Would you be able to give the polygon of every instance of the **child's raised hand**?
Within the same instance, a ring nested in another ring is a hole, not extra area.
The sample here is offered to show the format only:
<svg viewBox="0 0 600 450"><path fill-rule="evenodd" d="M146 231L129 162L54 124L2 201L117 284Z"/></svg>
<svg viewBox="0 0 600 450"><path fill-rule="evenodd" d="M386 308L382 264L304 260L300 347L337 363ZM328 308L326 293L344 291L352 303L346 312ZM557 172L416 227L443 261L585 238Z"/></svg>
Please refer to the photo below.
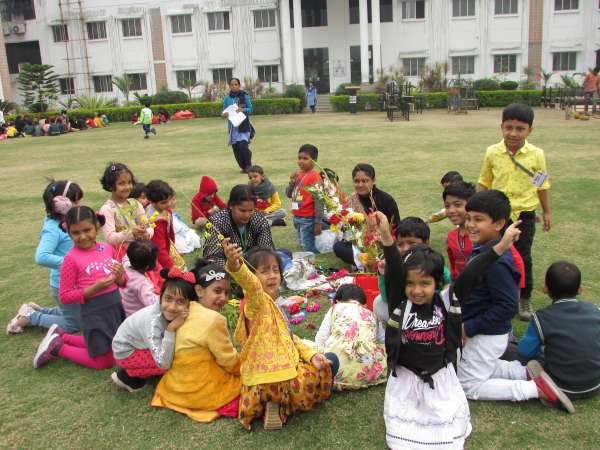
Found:
<svg viewBox="0 0 600 450"><path fill-rule="evenodd" d="M325 355L320 353L316 353L311 359L311 364L320 371L322 369L331 364L333 363L328 359L327 359Z"/></svg>
<svg viewBox="0 0 600 450"><path fill-rule="evenodd" d="M225 238L222 242L222 246L224 250L224 253L227 259L227 263L230 269L234 272L239 271L241 267L243 259L243 251L237 244L231 243L231 238Z"/></svg>
<svg viewBox="0 0 600 450"><path fill-rule="evenodd" d="M377 263L378 273L382 275L386 275L385 274L386 263L384 259L382 260L378 260Z"/></svg>
<svg viewBox="0 0 600 450"><path fill-rule="evenodd" d="M501 255L511 247L520 237L521 231L518 227L521 223L521 220L517 220L517 221L511 224L505 231L502 238L499 243L494 246L494 250L495 250L497 254Z"/></svg>
<svg viewBox="0 0 600 450"><path fill-rule="evenodd" d="M166 330L172 332L176 332L179 327L183 324L189 315L189 309L187 309L183 311L174 319L167 325Z"/></svg>
<svg viewBox="0 0 600 450"><path fill-rule="evenodd" d="M388 220L386 216L380 211L375 211L377 212L370 213L367 218L367 222L370 227L376 228L379 235L384 246L389 246L394 243L394 239L391 232L391 228Z"/></svg>

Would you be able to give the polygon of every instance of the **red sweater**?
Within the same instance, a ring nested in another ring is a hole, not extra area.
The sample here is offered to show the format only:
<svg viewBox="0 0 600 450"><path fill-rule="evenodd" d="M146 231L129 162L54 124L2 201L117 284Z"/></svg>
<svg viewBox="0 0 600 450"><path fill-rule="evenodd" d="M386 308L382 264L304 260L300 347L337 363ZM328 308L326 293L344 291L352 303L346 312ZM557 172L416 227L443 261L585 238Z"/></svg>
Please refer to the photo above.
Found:
<svg viewBox="0 0 600 450"><path fill-rule="evenodd" d="M291 190L291 195L292 203L297 202L299 208L292 211L294 216L301 217L315 217L315 209L314 200L311 194L303 188L321 182L320 174L314 169L308 172L305 172L301 170L297 173L296 181L290 184Z"/></svg>
<svg viewBox="0 0 600 450"><path fill-rule="evenodd" d="M225 203L221 200L217 194L218 188L215 180L208 176L203 176L200 181L199 190L193 198L191 204L191 211L192 221L194 222L201 217L208 217L208 211L215 206L221 209L227 208L226 207ZM213 195L211 200L206 199L209 195Z"/></svg>
<svg viewBox="0 0 600 450"><path fill-rule="evenodd" d="M155 226L152 241L158 248L158 261L163 268L170 268L174 265L170 255L170 250L171 242L175 242L172 216L172 212L169 208L169 219L159 218L154 222Z"/></svg>
<svg viewBox="0 0 600 450"><path fill-rule="evenodd" d="M460 236L459 229L458 227L447 234L447 250L452 280L455 280L464 268L472 251L473 247L468 234L465 233L464 238ZM511 251L516 268L520 274L519 288L525 288L525 270L522 258L517 249L513 246L511 246Z"/></svg>

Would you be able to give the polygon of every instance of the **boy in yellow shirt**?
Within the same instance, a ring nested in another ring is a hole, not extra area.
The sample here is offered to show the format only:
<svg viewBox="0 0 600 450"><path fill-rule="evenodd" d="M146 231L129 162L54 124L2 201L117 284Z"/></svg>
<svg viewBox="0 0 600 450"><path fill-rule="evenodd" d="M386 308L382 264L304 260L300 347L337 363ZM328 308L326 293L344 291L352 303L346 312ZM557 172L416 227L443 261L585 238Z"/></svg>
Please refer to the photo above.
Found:
<svg viewBox="0 0 600 450"><path fill-rule="evenodd" d="M526 139L532 131L534 112L530 106L515 103L507 106L503 111L501 127L503 135L503 140L487 149L478 182L477 191L492 189L500 190L509 198L512 210L510 221L521 220L520 228L521 232L520 239L514 244L524 261L526 279L525 286L521 291L518 310L520 319L526 321L530 320L532 314L531 297L533 282L531 250L535 233L536 209L541 204L544 231L549 231L551 227L551 214L548 191L550 187L543 150L530 144Z"/></svg>
<svg viewBox="0 0 600 450"><path fill-rule="evenodd" d="M256 206L259 211L263 213L271 226L286 226L285 220L286 212L282 207L281 201L278 192L269 179L265 175L262 166L253 165L246 169L248 176L250 185L254 194L257 198Z"/></svg>

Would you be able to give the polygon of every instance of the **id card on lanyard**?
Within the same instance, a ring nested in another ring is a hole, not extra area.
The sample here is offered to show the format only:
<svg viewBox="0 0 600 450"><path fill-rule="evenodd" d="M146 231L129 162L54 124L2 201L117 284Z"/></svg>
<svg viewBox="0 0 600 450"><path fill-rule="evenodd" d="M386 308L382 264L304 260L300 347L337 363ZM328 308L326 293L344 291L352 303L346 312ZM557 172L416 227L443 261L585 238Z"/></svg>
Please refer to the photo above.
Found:
<svg viewBox="0 0 600 450"><path fill-rule="evenodd" d="M300 180L296 182L295 186L292 192L292 199L291 206L293 211L299 210L302 205L303 201L303 196L301 192L300 191L302 188L302 183L306 175L305 173L300 179Z"/></svg>
<svg viewBox="0 0 600 450"><path fill-rule="evenodd" d="M548 178L549 175L541 171L533 172L517 161L514 155L507 149L506 150L508 155L513 163L516 167L524 172L532 178L532 184L537 188L541 187Z"/></svg>

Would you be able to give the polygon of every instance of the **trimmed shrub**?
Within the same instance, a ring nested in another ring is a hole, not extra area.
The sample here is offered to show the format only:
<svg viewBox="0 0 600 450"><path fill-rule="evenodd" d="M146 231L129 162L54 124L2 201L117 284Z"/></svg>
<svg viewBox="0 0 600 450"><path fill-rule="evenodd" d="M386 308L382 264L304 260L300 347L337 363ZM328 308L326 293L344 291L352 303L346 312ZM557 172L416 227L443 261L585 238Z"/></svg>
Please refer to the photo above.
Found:
<svg viewBox="0 0 600 450"><path fill-rule="evenodd" d="M297 112L302 112L306 107L307 103L306 94L304 86L297 84L293 84L286 87L285 96L287 98L297 98L301 101Z"/></svg>
<svg viewBox="0 0 600 450"><path fill-rule="evenodd" d="M300 102L297 98L280 98L278 99L253 99L254 115L285 114L297 113ZM198 117L220 117L222 110L222 102L199 102L197 103L184 103L157 105L152 105L151 108L154 112L160 107L165 108L170 115L182 110L190 110ZM133 113L140 113L141 106L129 106L127 107L120 107L100 108L96 110L75 109L69 110L68 114L70 118L83 117L93 117L95 112L102 114L106 114L111 122L125 122L130 121ZM52 111L43 113L27 114L28 117L37 120L54 116L59 115L59 111ZM14 116L7 115L5 117L7 121L14 120Z"/></svg>
<svg viewBox="0 0 600 450"><path fill-rule="evenodd" d="M371 110L378 110L379 94L369 93L371 94L357 94L357 111L364 111L367 103L371 103ZM348 95L334 95L330 97L330 103L334 111L349 111Z"/></svg>
<svg viewBox="0 0 600 450"><path fill-rule="evenodd" d="M541 91L537 90L517 90L505 91L502 90L498 91L480 91L475 94L478 99L479 99L481 107L503 107L513 103L521 103L533 106L539 106L541 102Z"/></svg>
<svg viewBox="0 0 600 450"><path fill-rule="evenodd" d="M179 91L170 91L164 90L156 93L152 98L153 104L160 105L176 104L185 103L189 100L187 95L183 92Z"/></svg>
<svg viewBox="0 0 600 450"><path fill-rule="evenodd" d="M502 90L515 90L518 88L519 84L518 82L509 80L508 80L500 82L498 87Z"/></svg>
<svg viewBox="0 0 600 450"><path fill-rule="evenodd" d="M424 109L442 109L447 108L448 102L448 96L447 92L426 92L424 93L417 93L416 97L423 98L424 104Z"/></svg>
<svg viewBox="0 0 600 450"><path fill-rule="evenodd" d="M499 89L499 85L498 81L495 80L490 78L485 78L483 79L479 79L474 81L473 84L473 89L476 91L490 91L497 90Z"/></svg>
<svg viewBox="0 0 600 450"><path fill-rule="evenodd" d="M338 85L335 91L335 95L337 96L342 95L346 95L346 86L349 86L353 84L351 83L340 83L342 84Z"/></svg>

